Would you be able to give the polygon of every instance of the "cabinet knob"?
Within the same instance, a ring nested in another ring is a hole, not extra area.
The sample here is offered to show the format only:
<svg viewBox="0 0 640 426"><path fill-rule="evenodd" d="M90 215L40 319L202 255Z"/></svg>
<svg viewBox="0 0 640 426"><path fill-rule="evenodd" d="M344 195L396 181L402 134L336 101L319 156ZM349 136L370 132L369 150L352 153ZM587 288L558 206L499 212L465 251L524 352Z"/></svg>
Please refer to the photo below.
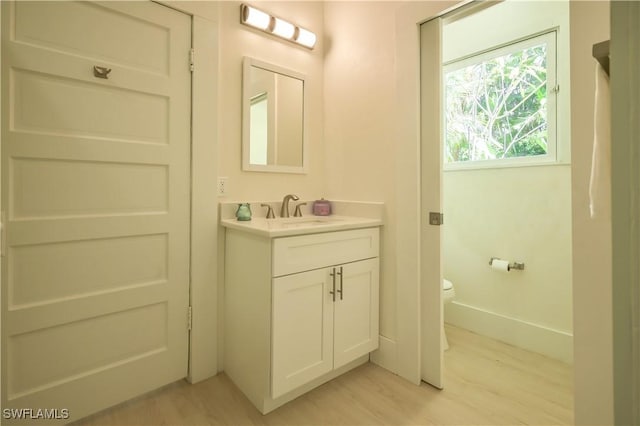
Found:
<svg viewBox="0 0 640 426"><path fill-rule="evenodd" d="M340 276L340 287L337 291L340 295L340 300L343 300L343 268L342 266L338 269L340 270L336 273Z"/></svg>

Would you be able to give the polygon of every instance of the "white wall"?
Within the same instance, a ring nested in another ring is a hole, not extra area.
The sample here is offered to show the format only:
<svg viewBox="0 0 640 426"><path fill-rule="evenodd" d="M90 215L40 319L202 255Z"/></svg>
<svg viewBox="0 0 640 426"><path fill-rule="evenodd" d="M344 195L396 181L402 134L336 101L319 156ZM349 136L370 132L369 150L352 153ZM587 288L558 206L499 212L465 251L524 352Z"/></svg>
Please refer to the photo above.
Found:
<svg viewBox="0 0 640 426"><path fill-rule="evenodd" d="M569 2L553 2L541 3L507 1L445 25L443 33L443 61L450 61L557 27L558 82L561 88L558 98L558 152L562 165L445 171L443 179L443 197L445 220L443 231L443 273L455 286L457 299L445 308L445 321L506 342L568 362L573 360L572 323L571 227L571 168L566 164L570 153L569 88ZM502 274L492 271L487 263L492 256L527 264L525 270ZM487 27L495 28L490 32L484 31Z"/></svg>
<svg viewBox="0 0 640 426"><path fill-rule="evenodd" d="M325 176L328 196L336 199L370 201L383 201L385 205L385 224L382 229L380 301L380 334L395 341L396 331L396 278L396 221L403 213L403 206L395 203L395 145L393 120L395 97L394 51L395 41L394 26L389 23L399 4L391 2L326 2L325 7L325 29L326 33L324 98L325 138Z"/></svg>
<svg viewBox="0 0 640 426"><path fill-rule="evenodd" d="M445 172L443 186L445 225L443 229L443 274L455 284L456 300L445 307L445 321L500 340L568 362L572 362L572 346L571 209L570 166L550 166L492 169ZM525 270L502 273L493 271L488 264L490 258L495 257L525 263Z"/></svg>
<svg viewBox="0 0 640 426"><path fill-rule="evenodd" d="M257 2L254 6L316 32L318 41L314 49L310 50L292 43L240 24L240 1L224 1L219 3L220 22L219 57L220 69L219 92L220 111L219 126L220 142L218 146L218 176L228 176L228 195L223 201L238 200L281 200L287 193L294 193L304 199L315 199L325 195L323 117L323 56L324 52L323 29L324 15L322 2L270 1ZM296 174L245 172L241 170L242 114L242 56L249 56L265 62L286 68L306 75L305 96L309 96L308 111L306 111L310 165L308 174Z"/></svg>

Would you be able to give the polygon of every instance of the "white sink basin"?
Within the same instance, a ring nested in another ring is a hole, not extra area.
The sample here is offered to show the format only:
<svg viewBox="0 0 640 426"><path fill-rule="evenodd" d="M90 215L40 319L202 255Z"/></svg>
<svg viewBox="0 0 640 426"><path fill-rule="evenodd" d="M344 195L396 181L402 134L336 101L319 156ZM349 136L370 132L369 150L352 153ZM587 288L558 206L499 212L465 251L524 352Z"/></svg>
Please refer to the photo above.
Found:
<svg viewBox="0 0 640 426"><path fill-rule="evenodd" d="M255 217L250 221L238 221L235 219L225 219L221 220L221 224L225 227L244 231L269 237L275 237L308 234L322 232L370 227L382 225L382 221L378 219L358 217L340 216L333 215L331 216L315 216L266 219L262 217Z"/></svg>

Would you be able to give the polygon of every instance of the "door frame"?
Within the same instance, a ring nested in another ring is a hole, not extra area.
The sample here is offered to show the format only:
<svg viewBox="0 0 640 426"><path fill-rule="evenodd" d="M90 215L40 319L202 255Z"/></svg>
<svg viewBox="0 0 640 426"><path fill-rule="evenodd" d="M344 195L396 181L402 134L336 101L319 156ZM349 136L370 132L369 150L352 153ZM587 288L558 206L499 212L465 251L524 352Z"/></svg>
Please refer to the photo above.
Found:
<svg viewBox="0 0 640 426"><path fill-rule="evenodd" d="M191 198L190 299L192 328L189 337L189 364L187 382L196 383L216 375L221 369L220 334L219 330L221 299L218 284L222 280L218 252L221 245L218 221L219 212L217 196L211 191L212 182L216 181L218 173L218 143L219 139L218 124L218 57L219 23L218 8L210 8L206 3L165 0L149 0L188 15L192 17L192 43L194 66L192 74L191 95L192 132L191 137Z"/></svg>
<svg viewBox="0 0 640 426"><path fill-rule="evenodd" d="M396 106L397 140L406 142L397 145L396 168L396 204L402 207L404 214L402 220L397 222L397 240L403 242L406 252L412 252L413 256L397 256L397 284L396 305L397 319L396 352L396 374L416 384L421 383L423 351L430 350L429 358L435 360L441 358L441 346L423 349L421 323L422 311L426 308L421 297L422 293L429 294L429 287L435 292L436 284L422 282L421 265L422 254L421 243L425 237L425 229L428 225L428 212L421 212L422 195L420 143L421 145L420 68L421 53L420 30L423 23L452 13L456 13L467 7L482 8L491 5L473 0L443 1L410 3L400 8L396 15L396 76L397 102ZM441 295L436 303L442 304ZM440 281L437 287L441 290L442 286ZM441 385L434 383L437 388Z"/></svg>
<svg viewBox="0 0 640 426"><path fill-rule="evenodd" d="M192 78L191 199L191 247L190 260L191 264L190 303L192 310L192 328L190 332L188 382L195 383L216 375L219 371L218 324L219 301L218 288L219 279L218 274L218 201L211 189L217 178L218 170L217 160L218 152L218 23L185 10L180 10L192 16L192 45L195 62Z"/></svg>
<svg viewBox="0 0 640 426"><path fill-rule="evenodd" d="M462 2L456 1L421 2L410 3L398 9L396 16L396 81L397 99L395 120L397 124L396 139L403 142L396 146L396 205L402 206L403 215L401 220L397 222L397 241L402 241L405 253L413 253L408 256L397 256L396 327L396 352L395 373L415 384L420 384L422 355L421 340L421 270L420 261L421 257L420 244L424 218L421 211L420 152L420 25L472 1L468 0Z"/></svg>
<svg viewBox="0 0 640 426"><path fill-rule="evenodd" d="M640 4L632 2L611 2L611 56L613 60L611 70L611 85L612 109L611 113L612 127L612 157L612 192L613 306L613 383L615 424L638 424L640 420L640 290L640 272L637 259L640 255L640 231L634 218L640 217L640 183L638 171L640 167L640 151L638 147L640 139L640 124L637 120L637 112L640 107L640 78L637 71L640 66L640 57L637 53L640 30Z"/></svg>
<svg viewBox="0 0 640 426"><path fill-rule="evenodd" d="M397 292L396 296L397 324L395 372L402 377L416 384L420 384L420 304L415 301L420 300L419 243L416 237L420 232L419 187L418 188L420 168L416 160L419 154L419 113L420 109L419 96L419 24L469 3L472 1L456 2L437 1L406 5L399 9L396 15L396 77L397 99L395 121L397 125L396 139L403 142L397 145L396 203L401 206L404 215L397 225L397 241L402 241L405 253L412 252L411 256L397 256ZM610 409L606 401L590 400L588 396L575 393L574 413L589 412L585 407L592 406L595 410ZM585 379L585 383L600 385L599 379L609 379L611 371L603 371L596 379ZM616 373L625 375L625 365L618 364L618 360L614 360ZM576 371L576 376L586 377L585 367L593 367L586 364ZM575 294L584 294L584 290L574 287L574 314L577 306ZM620 34L619 40L625 39L628 44L629 34ZM590 307L580 300L583 310ZM640 197L640 189L636 188L635 194ZM593 282L581 282L582 287ZM602 335L593 336L598 342ZM575 208L572 216L575 223ZM640 308L636 308L636 319L639 315L637 312ZM611 49L615 49L614 41ZM634 73L633 78L639 77Z"/></svg>

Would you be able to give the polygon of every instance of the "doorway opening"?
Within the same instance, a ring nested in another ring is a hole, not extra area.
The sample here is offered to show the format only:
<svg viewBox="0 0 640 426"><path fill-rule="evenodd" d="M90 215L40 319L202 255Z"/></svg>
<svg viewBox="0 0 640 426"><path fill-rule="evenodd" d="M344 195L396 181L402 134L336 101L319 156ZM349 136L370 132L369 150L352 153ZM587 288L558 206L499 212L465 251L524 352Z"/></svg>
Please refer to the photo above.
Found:
<svg viewBox="0 0 640 426"><path fill-rule="evenodd" d="M447 387L447 381L437 371L447 371L447 359L460 359L455 347L460 336L473 340L483 336L499 343L496 347L518 348L567 364L572 363L572 295L571 178L570 147L568 3L560 2L543 6L508 1L479 8L473 4L422 25L421 67L422 121L422 208L439 206L444 215L444 228L423 230L422 275L422 379L437 387ZM453 326L452 356L439 357L429 346L437 344L435 327L427 322L436 320L435 294L439 291L441 304L444 278L452 283L456 297L442 308L441 320ZM570 417L572 410L571 368L567 367L566 411ZM440 240L440 253L431 252L426 241ZM501 270L493 259L504 260L513 267ZM435 111L433 99L437 99L441 108ZM516 263L524 265L524 270L513 268Z"/></svg>
<svg viewBox="0 0 640 426"><path fill-rule="evenodd" d="M442 39L443 85L443 162L442 195L446 225L442 230L443 276L453 283L457 298L445 306L445 321L486 336L569 363L572 359L571 180L570 145L568 3L562 2L544 5L506 1L472 14L444 20ZM493 258L507 261L512 267L504 271ZM517 19L520 25L512 28L499 24ZM524 270L512 268L516 263L524 265ZM496 30L489 32L481 30L490 27ZM477 34L471 40L467 34Z"/></svg>

